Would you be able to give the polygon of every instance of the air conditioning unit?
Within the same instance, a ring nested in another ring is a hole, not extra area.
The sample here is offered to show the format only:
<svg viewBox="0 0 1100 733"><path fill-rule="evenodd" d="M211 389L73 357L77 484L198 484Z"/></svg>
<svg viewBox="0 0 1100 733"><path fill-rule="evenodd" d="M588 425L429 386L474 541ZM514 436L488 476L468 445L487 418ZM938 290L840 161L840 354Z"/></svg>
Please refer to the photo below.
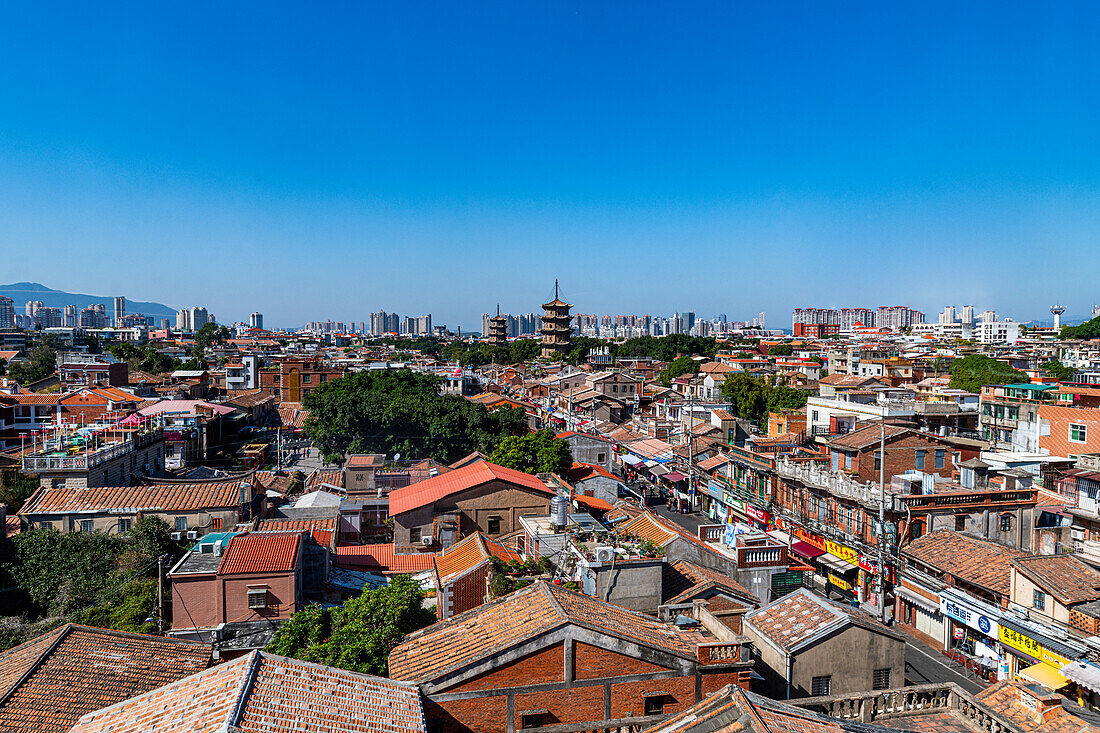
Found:
<svg viewBox="0 0 1100 733"><path fill-rule="evenodd" d="M423 536L421 539L421 544L425 547L429 547L433 544L434 540L434 536Z"/></svg>
<svg viewBox="0 0 1100 733"><path fill-rule="evenodd" d="M600 546L595 549L595 557L597 562L610 562L614 560L615 556L615 551L613 547L609 546Z"/></svg>
<svg viewBox="0 0 1100 733"><path fill-rule="evenodd" d="M170 535L171 539L177 541L181 540L183 536L183 532L172 532Z"/></svg>
<svg viewBox="0 0 1100 733"><path fill-rule="evenodd" d="M1078 541L1083 541L1086 539L1086 535L1085 530L1081 529L1072 528L1070 533L1072 539Z"/></svg>
<svg viewBox="0 0 1100 733"><path fill-rule="evenodd" d="M199 531L190 530L192 531L187 531L186 536L188 540L197 540L199 537Z"/></svg>

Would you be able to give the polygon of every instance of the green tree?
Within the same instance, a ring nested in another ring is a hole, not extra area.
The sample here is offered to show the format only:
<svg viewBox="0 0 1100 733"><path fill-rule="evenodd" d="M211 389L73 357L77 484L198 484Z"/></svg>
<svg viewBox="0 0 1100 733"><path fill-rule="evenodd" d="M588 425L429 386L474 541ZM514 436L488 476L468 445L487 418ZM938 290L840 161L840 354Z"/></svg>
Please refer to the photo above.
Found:
<svg viewBox="0 0 1100 733"><path fill-rule="evenodd" d="M208 322L199 328L194 337L195 344L198 349L205 352L208 348L212 346L226 343L232 335L230 331L226 326L217 324L212 322Z"/></svg>
<svg viewBox="0 0 1100 733"><path fill-rule="evenodd" d="M5 505L8 515L13 515L19 511L33 492L39 488L41 482L13 468L0 470L0 502Z"/></svg>
<svg viewBox="0 0 1100 733"><path fill-rule="evenodd" d="M807 391L781 385L767 389L766 405L769 412L775 412L800 409L806 405L809 395Z"/></svg>
<svg viewBox="0 0 1100 733"><path fill-rule="evenodd" d="M699 373L699 364L689 356L681 356L672 361L667 368L661 374L659 378L662 384L669 386L672 380L683 375Z"/></svg>
<svg viewBox="0 0 1100 733"><path fill-rule="evenodd" d="M8 366L8 376L19 384L24 385L35 382L48 376L56 370L56 350L51 346L44 343L31 350L26 360L13 363Z"/></svg>
<svg viewBox="0 0 1100 733"><path fill-rule="evenodd" d="M768 355L773 356L789 356L793 354L793 347L789 344L779 344L769 348Z"/></svg>
<svg viewBox="0 0 1100 733"><path fill-rule="evenodd" d="M308 393L303 401L310 413L305 432L326 456L341 456L351 453L400 453L407 457L431 458L450 463L476 450L489 453L503 437L527 432L525 412L520 408L489 410L458 395L440 395L437 377L405 369L355 373L322 384Z"/></svg>
<svg viewBox="0 0 1100 733"><path fill-rule="evenodd" d="M1071 339L1090 340L1100 338L1100 317L1095 317L1090 320L1076 326L1063 326L1059 335L1059 339Z"/></svg>
<svg viewBox="0 0 1100 733"><path fill-rule="evenodd" d="M323 608L315 604L295 613L276 633L266 650L272 653L362 673L384 676L388 673L388 655L407 635L435 622L435 615L423 606L424 592L407 575L394 577L388 586L368 591L336 608Z"/></svg>
<svg viewBox="0 0 1100 733"><path fill-rule="evenodd" d="M952 388L962 389L969 392L980 392L982 385L1000 385L1017 382L1025 382L1029 381L1026 374L1011 367L1004 363L983 355L974 354L956 360L952 365L950 371L951 377L950 384Z"/></svg>
<svg viewBox="0 0 1100 733"><path fill-rule="evenodd" d="M1064 365L1058 360L1052 360L1042 365L1042 368L1061 382L1066 382L1071 381L1076 373L1076 369Z"/></svg>
<svg viewBox="0 0 1100 733"><path fill-rule="evenodd" d="M556 438L553 431L546 429L520 436L510 436L503 438L490 455L488 460L499 465L532 474L545 473L563 474L572 465L573 460L569 444Z"/></svg>
<svg viewBox="0 0 1100 733"><path fill-rule="evenodd" d="M730 401L733 412L740 417L760 422L766 416L768 400L768 391L766 383L761 379L755 378L745 372L737 372L727 378L722 386L722 393L725 398Z"/></svg>

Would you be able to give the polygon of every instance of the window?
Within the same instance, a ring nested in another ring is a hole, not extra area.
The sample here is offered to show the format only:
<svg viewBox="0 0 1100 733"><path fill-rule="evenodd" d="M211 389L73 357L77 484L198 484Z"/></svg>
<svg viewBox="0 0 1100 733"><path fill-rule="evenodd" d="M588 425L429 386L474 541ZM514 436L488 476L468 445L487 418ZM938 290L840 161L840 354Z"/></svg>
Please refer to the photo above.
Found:
<svg viewBox="0 0 1100 733"><path fill-rule="evenodd" d="M872 682L872 690L885 690L890 689L891 669L889 668L882 669L876 669L873 671Z"/></svg>
<svg viewBox="0 0 1100 733"><path fill-rule="evenodd" d="M1012 530L1012 516L1009 514L1005 514L1000 516L1000 532L1008 532Z"/></svg>
<svg viewBox="0 0 1100 733"><path fill-rule="evenodd" d="M915 450L915 466L916 470L924 471L925 466L926 450Z"/></svg>
<svg viewBox="0 0 1100 733"><path fill-rule="evenodd" d="M1039 589L1033 589L1033 607L1037 610L1045 610L1045 593Z"/></svg>
<svg viewBox="0 0 1100 733"><path fill-rule="evenodd" d="M211 529L218 530L222 529L222 518L216 517L211 519Z"/></svg>
<svg viewBox="0 0 1100 733"><path fill-rule="evenodd" d="M521 729L528 729L539 728L543 726L543 713L539 712L527 712L521 714Z"/></svg>
<svg viewBox="0 0 1100 733"><path fill-rule="evenodd" d="M831 455L831 467L833 471L837 471L839 467L839 452L833 451Z"/></svg>
<svg viewBox="0 0 1100 733"><path fill-rule="evenodd" d="M966 515L957 515L954 519L954 527L955 531L960 532L965 530L966 524Z"/></svg>
<svg viewBox="0 0 1100 733"><path fill-rule="evenodd" d="M848 471L852 469L852 453L845 453L845 467Z"/></svg>
<svg viewBox="0 0 1100 733"><path fill-rule="evenodd" d="M881 459L882 461L881 455L879 451L875 451L874 454L874 467L873 467L875 471L879 471L881 468Z"/></svg>
<svg viewBox="0 0 1100 733"><path fill-rule="evenodd" d="M410 531L410 543L415 544L419 544L421 541L421 528L411 528Z"/></svg>
<svg viewBox="0 0 1100 733"><path fill-rule="evenodd" d="M644 714L647 716L658 715L662 715L664 711L665 697L663 694L653 694L645 696L644 701Z"/></svg>
<svg viewBox="0 0 1100 733"><path fill-rule="evenodd" d="M606 461L606 453L598 453L597 456L597 463L602 463Z"/></svg>
<svg viewBox="0 0 1100 733"><path fill-rule="evenodd" d="M89 533L94 531L94 524L93 520L80 520L80 531L83 532Z"/></svg>
<svg viewBox="0 0 1100 733"><path fill-rule="evenodd" d="M1074 442L1082 443L1086 442L1087 430L1085 424L1069 424L1069 441Z"/></svg>
<svg viewBox="0 0 1100 733"><path fill-rule="evenodd" d="M131 528L132 520L128 518L120 518L118 521L118 531L120 534L124 533L129 532Z"/></svg>
<svg viewBox="0 0 1100 733"><path fill-rule="evenodd" d="M308 374L304 374L303 376L302 374L302 383L307 383L305 384L311 383L311 381L312 375Z"/></svg>
<svg viewBox="0 0 1100 733"><path fill-rule="evenodd" d="M613 393L617 393L618 391L618 386L616 385L612 385L612 391Z"/></svg>
<svg viewBox="0 0 1100 733"><path fill-rule="evenodd" d="M935 449L935 468L940 469L944 468L945 453L945 449Z"/></svg>
<svg viewBox="0 0 1100 733"><path fill-rule="evenodd" d="M831 676L826 675L824 676L813 676L811 684L811 696L827 696L831 694Z"/></svg>
<svg viewBox="0 0 1100 733"><path fill-rule="evenodd" d="M267 588L259 589L247 589L247 600L249 609L267 609Z"/></svg>
<svg viewBox="0 0 1100 733"><path fill-rule="evenodd" d="M187 528L187 517L176 517L174 520L174 529L177 531L185 531Z"/></svg>
<svg viewBox="0 0 1100 733"><path fill-rule="evenodd" d="M53 530L53 521L43 521L38 523L38 528L45 530Z"/></svg>
<svg viewBox="0 0 1100 733"><path fill-rule="evenodd" d="M853 525L853 511L851 507L847 507L846 510L846 527L847 531L851 532Z"/></svg>
<svg viewBox="0 0 1100 733"><path fill-rule="evenodd" d="M813 410L812 413L812 420L814 423L818 422L819 418L819 413L817 410Z"/></svg>
<svg viewBox="0 0 1100 733"><path fill-rule="evenodd" d="M487 521L487 533L491 535L500 534L501 528L501 521L500 517L490 517Z"/></svg>

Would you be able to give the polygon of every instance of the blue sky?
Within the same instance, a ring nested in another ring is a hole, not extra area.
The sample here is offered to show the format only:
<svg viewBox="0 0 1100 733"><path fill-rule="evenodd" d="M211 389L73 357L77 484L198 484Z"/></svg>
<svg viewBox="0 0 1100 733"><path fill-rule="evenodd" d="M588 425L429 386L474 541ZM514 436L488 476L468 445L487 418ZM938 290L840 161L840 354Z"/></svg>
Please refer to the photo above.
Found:
<svg viewBox="0 0 1100 733"><path fill-rule="evenodd" d="M766 309L770 324L789 326L791 307L906 304L934 313L945 303L970 303L1024 319L1038 317L1057 299L1082 314L1099 298L1100 172L1099 6L1089 3L391 3L269 3L7 4L0 12L0 281L33 280L61 289L208 307L226 322L260 309L273 325L297 325L309 319L366 320L371 311L432 312L437 323L478 327L483 310L535 311L557 276L579 312L664 314L687 309L744 319Z"/></svg>

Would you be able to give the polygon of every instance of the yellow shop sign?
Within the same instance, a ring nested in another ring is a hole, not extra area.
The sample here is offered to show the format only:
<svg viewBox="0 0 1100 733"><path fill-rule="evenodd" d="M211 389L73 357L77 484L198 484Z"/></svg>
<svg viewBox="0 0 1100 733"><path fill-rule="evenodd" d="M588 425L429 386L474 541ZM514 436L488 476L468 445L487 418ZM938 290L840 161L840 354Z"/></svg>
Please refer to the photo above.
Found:
<svg viewBox="0 0 1100 733"><path fill-rule="evenodd" d="M999 628L999 640L1005 645L1022 652L1034 658L1050 664L1058 668L1068 664L1071 660L1045 647L1037 641L1021 633L1002 624Z"/></svg>
<svg viewBox="0 0 1100 733"><path fill-rule="evenodd" d="M859 562L859 555L857 551L842 545L832 540L826 539L826 549L829 553L854 566L858 566Z"/></svg>

